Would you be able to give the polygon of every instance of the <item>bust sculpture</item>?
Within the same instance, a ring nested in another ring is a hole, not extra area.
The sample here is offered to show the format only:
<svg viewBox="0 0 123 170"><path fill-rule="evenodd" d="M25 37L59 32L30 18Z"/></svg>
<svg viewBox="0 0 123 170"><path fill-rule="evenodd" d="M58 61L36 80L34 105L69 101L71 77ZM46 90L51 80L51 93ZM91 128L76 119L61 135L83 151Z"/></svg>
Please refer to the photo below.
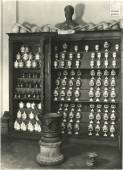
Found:
<svg viewBox="0 0 123 170"><path fill-rule="evenodd" d="M74 13L74 8L70 5L69 5L64 8L64 9L66 21L62 23L61 23L54 25L59 29L64 30L75 29L73 28L79 25L72 19L72 17Z"/></svg>

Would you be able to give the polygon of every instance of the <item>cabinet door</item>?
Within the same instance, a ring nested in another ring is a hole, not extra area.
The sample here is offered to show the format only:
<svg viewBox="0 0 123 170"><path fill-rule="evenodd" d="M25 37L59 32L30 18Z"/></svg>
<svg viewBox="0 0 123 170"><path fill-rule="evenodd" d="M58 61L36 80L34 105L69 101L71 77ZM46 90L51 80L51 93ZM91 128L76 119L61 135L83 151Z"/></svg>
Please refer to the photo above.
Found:
<svg viewBox="0 0 123 170"><path fill-rule="evenodd" d="M18 35L10 35L9 40L9 51L10 49L9 58L9 78L10 82L9 95L9 99L10 113L11 117L10 118L9 129L12 134L13 131L15 135L19 135L27 138L31 136L32 138L41 133L41 123L39 119L39 116L43 114L44 110L44 66L43 43L44 41L42 37L38 37L34 35L20 35L16 34Z"/></svg>

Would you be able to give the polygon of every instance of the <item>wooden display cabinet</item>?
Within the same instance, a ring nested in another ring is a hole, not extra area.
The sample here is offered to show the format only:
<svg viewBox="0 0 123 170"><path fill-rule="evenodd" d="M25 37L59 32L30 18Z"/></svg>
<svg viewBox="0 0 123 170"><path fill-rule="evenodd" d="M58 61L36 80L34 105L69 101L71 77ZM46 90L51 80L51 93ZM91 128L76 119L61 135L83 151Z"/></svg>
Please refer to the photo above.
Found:
<svg viewBox="0 0 123 170"><path fill-rule="evenodd" d="M42 82L40 90L41 97L39 100L42 104L41 114L56 112L59 114L63 114L62 131L63 136L70 138L75 138L89 141L90 143L93 141L98 141L121 146L122 104L121 75L122 69L121 64L123 40L121 31L99 31L97 32L83 32L70 35L59 35L56 33L44 33L22 34L9 34L10 62L10 111L11 117L10 126L10 132L14 131L14 122L16 118L18 109L18 104L20 100L15 100L14 96L17 84L17 80L21 78L22 72L31 72L33 73L39 71L41 76L37 80ZM35 50L40 47L41 65L38 69L27 68L17 69L13 67L16 55L22 44L27 44L32 48L30 48L35 55ZM30 137L32 138L36 136L36 132L32 133L28 132L19 131L14 134L21 134L20 137L25 135L27 138ZM30 99L26 98L26 101L30 101ZM23 80L26 80L25 76Z"/></svg>
<svg viewBox="0 0 123 170"><path fill-rule="evenodd" d="M46 38L48 34L48 39L52 34L43 33L45 34L11 34L10 32L9 37L9 107L10 115L9 130L9 134L12 136L23 138L38 138L40 137L41 127L41 123L38 117L39 114L43 115L44 111L44 41L46 46L47 44L47 38Z"/></svg>

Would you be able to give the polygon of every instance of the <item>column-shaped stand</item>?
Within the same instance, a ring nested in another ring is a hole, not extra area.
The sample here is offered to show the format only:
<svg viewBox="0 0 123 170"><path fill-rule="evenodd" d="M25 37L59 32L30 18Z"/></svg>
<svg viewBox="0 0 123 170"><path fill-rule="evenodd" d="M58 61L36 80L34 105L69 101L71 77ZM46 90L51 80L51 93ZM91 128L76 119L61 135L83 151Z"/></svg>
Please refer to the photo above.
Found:
<svg viewBox="0 0 123 170"><path fill-rule="evenodd" d="M42 120L42 136L40 142L39 141L40 147L40 152L37 156L36 158L38 163L42 165L54 165L58 164L62 162L64 158L63 154L61 152L61 120L62 116L55 113L49 113L45 115Z"/></svg>

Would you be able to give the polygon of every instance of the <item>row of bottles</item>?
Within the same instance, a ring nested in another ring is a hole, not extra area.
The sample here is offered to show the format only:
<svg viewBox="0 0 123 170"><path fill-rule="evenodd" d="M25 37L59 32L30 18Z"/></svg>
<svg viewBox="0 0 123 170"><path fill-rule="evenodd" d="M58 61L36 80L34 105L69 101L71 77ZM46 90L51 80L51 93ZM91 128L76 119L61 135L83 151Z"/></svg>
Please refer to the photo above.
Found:
<svg viewBox="0 0 123 170"><path fill-rule="evenodd" d="M32 71L33 72L29 71L31 72L27 71L23 71L20 76L19 78L23 80L24 78L24 80L27 79L38 79L42 78L41 73Z"/></svg>
<svg viewBox="0 0 123 170"><path fill-rule="evenodd" d="M14 68L40 68L41 66L41 59L40 52L40 48L38 48L38 53L37 51L34 55L33 53L30 49L28 45L22 45L17 53L15 58L17 59L14 61Z"/></svg>
<svg viewBox="0 0 123 170"><path fill-rule="evenodd" d="M80 68L81 66L81 60L83 56L81 56L85 53L80 52L79 49L78 45L74 45L73 50L71 49L70 53L69 51L68 53L68 47L67 43L64 43L62 46L62 51L60 52L59 53L58 48L59 47L55 46L55 53L53 65L54 68L73 68L71 67ZM92 68L96 67L99 68L103 66L103 67L107 68L109 65L110 64L111 67L116 68L117 62L118 53L120 46L119 48L119 44L115 44L113 51L110 56L109 55L109 53L110 47L109 49L110 43L106 41L104 43L104 51L102 54L100 51L100 46L99 44L95 44L94 49L91 51L96 51L94 52L89 53L91 59L90 62L90 67ZM89 52L89 45L85 45L84 48L84 50L86 53ZM109 63L109 58L110 57L112 59L111 63ZM102 60L103 57L103 62Z"/></svg>
<svg viewBox="0 0 123 170"><path fill-rule="evenodd" d="M14 95L14 99L19 99L19 100L23 99L40 100L41 98L42 80L41 82L41 73L32 71L22 71L24 72L20 73L19 74L16 81Z"/></svg>
<svg viewBox="0 0 123 170"><path fill-rule="evenodd" d="M27 88L29 89L25 89L21 90L16 89L14 95L14 99L16 99L23 100L21 99L26 100L28 100L26 99L31 100L40 100L41 98L41 91L39 90L32 89L34 90Z"/></svg>
<svg viewBox="0 0 123 170"><path fill-rule="evenodd" d="M101 75L102 77L102 73L99 69L97 72L97 75L95 79L96 72L94 71L96 70L91 70L90 74L91 76L90 82L89 83L90 87L89 94L90 101L95 101L100 102L98 101L103 100L105 102L112 101L110 102L115 102L116 100L116 71L114 70L111 71L110 78L109 77L109 72L108 70L104 70L104 76L102 81ZM102 88L103 86L103 90Z"/></svg>
<svg viewBox="0 0 123 170"><path fill-rule="evenodd" d="M19 101L19 109L35 109L36 108L40 110L42 109L42 104L40 103L36 104L38 103L32 102L28 102L24 103L22 100L20 103Z"/></svg>
<svg viewBox="0 0 123 170"><path fill-rule="evenodd" d="M57 112L58 114L62 114L63 116L61 126L61 133L63 134L67 133L65 134L73 134L77 135L79 134L80 126L80 121L82 117L81 113L82 111L82 105L80 104L74 105L76 104L70 104L64 103L66 104L60 104Z"/></svg>
<svg viewBox="0 0 123 170"><path fill-rule="evenodd" d="M65 53L67 56L67 52L74 52L74 54L76 54L80 52L85 52L83 51L87 52L91 51L96 52L103 51L107 52L105 51L110 51L112 49L114 51L118 52L120 50L120 46L119 43L116 43L112 44L112 42L107 41L103 41L101 42L100 40L100 44L98 41L97 43L93 41L92 42L90 41L92 43L88 44L89 43L85 44L82 44L81 46L81 42L77 42L79 43L73 45L73 44L66 43L66 42L58 46L55 46L54 49L55 53L59 53L60 54Z"/></svg>
<svg viewBox="0 0 123 170"><path fill-rule="evenodd" d="M106 104L105 103L103 107L101 104L93 105L95 104L90 104L89 122L88 129L89 132L88 135L94 135L98 136L102 135L103 132L103 136L107 136L110 135L110 137L115 137L115 134L114 134L116 130L116 124L117 116L116 109L116 105L112 104L110 105L112 106L110 106Z"/></svg>
<svg viewBox="0 0 123 170"><path fill-rule="evenodd" d="M41 88L42 87L42 83L40 79L38 80L37 81L32 79L33 80L27 80L25 79L21 80L23 79L18 79L17 82L16 87L19 88Z"/></svg>
<svg viewBox="0 0 123 170"><path fill-rule="evenodd" d="M20 102L19 104L19 108L16 114L16 119L14 123L14 129L20 131L24 131L35 132L33 131L37 132L41 132L41 123L38 117L38 114L42 112L40 112L41 110L41 103L35 104L37 103L32 102L34 103L27 102L27 103Z"/></svg>
<svg viewBox="0 0 123 170"><path fill-rule="evenodd" d="M106 51L103 55L105 56L102 56L102 53L100 52L96 53L98 54L92 53L91 54L90 67L93 68L102 68L100 67L108 68L109 67L116 68L116 66L118 66L117 60L118 56L117 52L112 52L112 54L110 54L107 52Z"/></svg>
<svg viewBox="0 0 123 170"><path fill-rule="evenodd" d="M81 94L80 90L81 84L81 80L80 75L81 77L81 71L74 72L76 71L72 70L71 71L68 79L68 73L65 69L65 71L62 72L64 73L58 72L58 76L56 80L55 81L55 86L56 86L53 92L54 100L55 101L59 100L63 101L65 100L70 101L72 100L79 101L79 98ZM77 75L76 77L75 79L75 75Z"/></svg>
<svg viewBox="0 0 123 170"><path fill-rule="evenodd" d="M35 132L39 132L37 133L41 132L41 124L39 120L33 119L34 120L27 119L25 120L16 118L15 122L14 123L14 129L18 131L24 131Z"/></svg>

